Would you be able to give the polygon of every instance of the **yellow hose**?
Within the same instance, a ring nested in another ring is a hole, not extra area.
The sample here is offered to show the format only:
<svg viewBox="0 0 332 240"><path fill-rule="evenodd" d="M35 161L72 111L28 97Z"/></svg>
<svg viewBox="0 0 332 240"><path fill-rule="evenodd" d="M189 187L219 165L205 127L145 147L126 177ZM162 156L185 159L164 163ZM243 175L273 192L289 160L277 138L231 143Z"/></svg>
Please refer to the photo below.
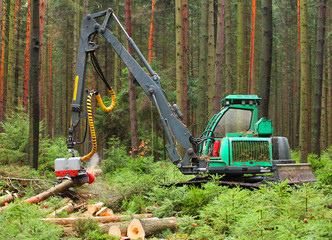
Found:
<svg viewBox="0 0 332 240"><path fill-rule="evenodd" d="M90 159L95 153L97 149L97 143L96 136L94 128L92 113L92 97L95 93L95 95L100 107L105 111L108 112L112 111L116 105L116 97L114 92L112 88L109 91L110 95L111 93L112 102L110 106L108 107L106 107L103 103L101 98L99 94L97 93L90 92L87 98L87 107L88 121L90 129L92 142L92 148L89 154L86 155L81 158L82 163L83 162L86 160Z"/></svg>
<svg viewBox="0 0 332 240"><path fill-rule="evenodd" d="M109 112L113 110L116 105L116 97L114 92L112 88L109 90L108 90L111 95L112 101L111 105L108 107L105 106L102 100L100 95L98 94L96 94L96 98L100 107L101 107L101 109L107 112Z"/></svg>

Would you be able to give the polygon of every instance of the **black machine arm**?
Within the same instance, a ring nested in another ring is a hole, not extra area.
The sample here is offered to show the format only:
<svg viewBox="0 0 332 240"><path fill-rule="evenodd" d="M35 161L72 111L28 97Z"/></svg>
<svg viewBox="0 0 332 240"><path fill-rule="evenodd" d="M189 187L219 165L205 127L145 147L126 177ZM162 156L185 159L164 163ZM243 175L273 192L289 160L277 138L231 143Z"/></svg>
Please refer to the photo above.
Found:
<svg viewBox="0 0 332 240"><path fill-rule="evenodd" d="M97 50L98 46L91 40L94 35L98 34L104 37L110 44L126 65L136 80L136 84L140 86L151 101L157 108L160 115L160 119L169 144L166 148L173 163L185 174L190 174L197 173L199 166L191 163L193 159L197 159L191 140L194 139L186 126L179 119L182 115L177 106L172 107L166 98L160 83L160 79L156 72L154 72L134 42L127 33L113 12L110 8L104 11L89 15L84 18L81 26L80 41L78 56L76 75L74 82L74 93L71 107L72 113L71 125L69 129L68 149L73 148L72 134L80 119L80 114L82 110L82 106L84 91L84 84L88 54ZM140 66L134 58L119 41L114 35L109 25L110 21L115 21L124 33L129 43L138 57L149 72L149 74ZM175 138L180 143L184 150L184 156L182 160L176 148ZM104 23L100 24L95 20L100 17L104 17Z"/></svg>

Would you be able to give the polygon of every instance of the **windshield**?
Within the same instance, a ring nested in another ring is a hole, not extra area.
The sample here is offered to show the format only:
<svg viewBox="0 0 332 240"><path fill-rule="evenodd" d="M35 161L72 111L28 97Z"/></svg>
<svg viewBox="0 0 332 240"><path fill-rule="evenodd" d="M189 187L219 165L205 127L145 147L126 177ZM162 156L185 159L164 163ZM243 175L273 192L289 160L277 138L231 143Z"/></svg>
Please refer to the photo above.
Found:
<svg viewBox="0 0 332 240"><path fill-rule="evenodd" d="M214 136L217 137L225 137L227 132L228 133L232 133L245 131L249 130L251 121L252 114L252 110L248 110L231 108L227 110L219 121L215 128L214 132Z"/></svg>

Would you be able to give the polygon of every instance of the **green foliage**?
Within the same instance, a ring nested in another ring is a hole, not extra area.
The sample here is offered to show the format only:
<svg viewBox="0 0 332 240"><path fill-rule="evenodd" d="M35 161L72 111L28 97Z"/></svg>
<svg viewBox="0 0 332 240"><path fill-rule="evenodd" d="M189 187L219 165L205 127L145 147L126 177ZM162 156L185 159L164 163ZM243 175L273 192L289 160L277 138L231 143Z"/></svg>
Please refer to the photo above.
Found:
<svg viewBox="0 0 332 240"><path fill-rule="evenodd" d="M86 219L84 219L76 221L73 225L73 229L74 229L77 235L77 237L82 238L88 240L100 240L109 239L109 235L107 234L101 234L100 228L97 222L90 218Z"/></svg>
<svg viewBox="0 0 332 240"><path fill-rule="evenodd" d="M62 228L54 224L41 221L39 219L45 217L45 213L39 210L37 205L35 205L24 203L14 203L9 205L7 209L1 212L0 217L0 239L46 239L44 240L55 239L55 240L60 239L62 233Z"/></svg>
<svg viewBox="0 0 332 240"><path fill-rule="evenodd" d="M313 186L307 185L302 186L297 189L292 188L284 183L274 186L266 187L253 191L237 188L223 188L223 192L210 203L200 211L200 220L199 225L191 236L192 239L223 239L228 237L236 239L300 239L308 237L311 239L327 239L332 238L330 222L332 219L326 204L331 201L331 196L326 196Z"/></svg>
<svg viewBox="0 0 332 240"><path fill-rule="evenodd" d="M324 184L328 185L332 183L332 160L331 162L332 156L332 146L330 146L321 156L319 159L315 154L310 154L308 157L308 162L311 163L314 173L314 174L318 180Z"/></svg>
<svg viewBox="0 0 332 240"><path fill-rule="evenodd" d="M11 164L29 165L27 158L29 143L29 123L28 114L24 112L23 108L18 108L17 111L13 111L10 115L6 117L6 121L0 123L0 124L3 129L3 133L0 133L0 164L6 165ZM67 150L66 146L66 142L64 138L56 138L55 140L51 140L47 138L42 138L40 134L39 151L39 169L41 174L44 175L54 170L54 159L58 157L63 157L70 156ZM41 131L43 128L41 125Z"/></svg>

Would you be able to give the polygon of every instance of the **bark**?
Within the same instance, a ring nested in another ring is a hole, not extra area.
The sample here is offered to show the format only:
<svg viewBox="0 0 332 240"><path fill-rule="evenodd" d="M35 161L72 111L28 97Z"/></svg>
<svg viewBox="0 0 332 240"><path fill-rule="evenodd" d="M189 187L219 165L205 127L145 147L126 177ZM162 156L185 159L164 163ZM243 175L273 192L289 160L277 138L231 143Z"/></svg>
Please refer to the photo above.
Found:
<svg viewBox="0 0 332 240"><path fill-rule="evenodd" d="M154 31L154 14L155 4L156 0L152 0L151 9L151 16L150 27L149 44L148 51L149 49L148 56L148 62L151 63L154 55L153 47Z"/></svg>
<svg viewBox="0 0 332 240"><path fill-rule="evenodd" d="M254 74L254 53L255 47L254 49L255 41L255 29L256 11L256 0L252 0L252 5L251 24L251 29L250 54L250 59L249 78L249 94L252 94L253 90L254 82L253 84L254 78L253 80Z"/></svg>
<svg viewBox="0 0 332 240"><path fill-rule="evenodd" d="M216 71L215 66L215 54L214 23L214 2L213 0L209 0L208 15L208 45L207 74L207 88L208 99L207 97L208 103L208 117L209 117L213 116L214 112L214 100L216 92L215 91L215 75Z"/></svg>
<svg viewBox="0 0 332 240"><path fill-rule="evenodd" d="M297 103L298 107L297 107L296 126L296 131L299 135L300 127L300 108L301 88L301 32L300 15L301 11L300 6L300 0L297 0L297 42L298 64L297 68L298 72L297 85ZM299 143L299 137L297 142L296 140L296 145L300 144Z"/></svg>
<svg viewBox="0 0 332 240"><path fill-rule="evenodd" d="M301 163L307 163L307 157L309 149L309 138L310 134L308 131L309 127L309 93L310 89L309 68L309 64L308 41L308 28L307 23L308 25L307 12L307 0L302 0L300 3L301 11L300 17L301 27L301 88L300 111L300 119L299 136L300 158Z"/></svg>
<svg viewBox="0 0 332 240"><path fill-rule="evenodd" d="M263 20L262 29L263 35L262 40L261 65L260 69L259 86L260 86L259 90L259 94L262 99L260 109L260 116L268 117L269 107L270 89L271 75L272 53L272 0L263 0L262 8L263 14Z"/></svg>
<svg viewBox="0 0 332 240"><path fill-rule="evenodd" d="M327 109L329 109L327 118L328 122L328 141L327 145L330 146L332 145L332 110L331 112L332 106L332 59L331 57L332 53L332 49L331 36L330 39L328 46L328 50L327 67L327 78L325 82L326 82L328 94L326 95L328 96L327 103ZM331 27L330 30L331 32Z"/></svg>
<svg viewBox="0 0 332 240"><path fill-rule="evenodd" d="M71 180L66 180L60 184L53 187L44 192L25 200L25 202L30 203L37 203L41 201L45 200L54 195L61 192L68 190L69 188L74 186L74 182Z"/></svg>
<svg viewBox="0 0 332 240"><path fill-rule="evenodd" d="M176 224L179 220L180 219L172 218L159 219L157 218L153 218L149 219L133 219L129 225L127 229L127 234L130 239L144 239L144 238L163 231L167 229L175 230L177 226Z"/></svg>
<svg viewBox="0 0 332 240"><path fill-rule="evenodd" d="M9 13L8 24L8 46L7 44L8 51L7 72L7 84L6 105L6 114L10 114L13 109L14 105L15 90L14 87L15 83L14 74L14 54L15 56L14 47L15 43L14 38L14 30L15 0L8 0L7 3L8 10L7 13Z"/></svg>
<svg viewBox="0 0 332 240"><path fill-rule="evenodd" d="M215 94L214 107L214 111L215 113L219 111L220 109L220 104L221 98L224 93L224 91L222 91L223 79L223 72L222 70L224 66L224 60L223 62L224 52L224 42L225 14L225 0L218 0L218 11L217 42L216 63L216 85Z"/></svg>
<svg viewBox="0 0 332 240"><path fill-rule="evenodd" d="M30 53L29 48L30 48L31 30L31 5L30 0L28 0L27 3L27 20L25 46L24 68L24 74L23 93L23 105L27 114L28 110L28 102L29 82L29 71L30 65L29 67L30 62L29 61L30 57Z"/></svg>
<svg viewBox="0 0 332 240"><path fill-rule="evenodd" d="M208 28L207 24L208 14L208 5L205 0L201 0L200 3L201 20L200 25L200 29L199 52L199 72L198 91L199 93L197 99L198 103L197 112L197 131L200 135L205 129L207 121L207 100L206 102L207 96L207 49L208 33L207 28Z"/></svg>
<svg viewBox="0 0 332 240"><path fill-rule="evenodd" d="M29 81L29 92L30 118L29 116L30 121L29 138L30 136L29 159L32 167L38 170L38 162L39 140L39 91L38 87L39 77L38 71L40 42L39 41L39 0L33 0L32 32L32 36L30 44L30 58Z"/></svg>
<svg viewBox="0 0 332 240"><path fill-rule="evenodd" d="M320 143L321 127L320 129L321 117L322 92L323 74L323 69L324 51L325 33L326 11L326 4L327 0L320 0L320 3L318 17L317 43L316 48L316 64L315 81L312 85L313 87L314 97L312 107L312 117L313 115L312 122L312 152L320 156Z"/></svg>
<svg viewBox="0 0 332 240"><path fill-rule="evenodd" d="M20 14L21 10L21 6L22 4L21 0L17 0L16 2L15 13L15 19L16 25L15 29L16 39L16 49L20 49L20 34L21 18ZM14 105L17 106L18 104L18 94L19 80L19 76L20 64L19 66L20 58L20 52L22 51L16 51L15 73L14 80L15 78L15 85L14 89L15 91L14 101Z"/></svg>
<svg viewBox="0 0 332 240"><path fill-rule="evenodd" d="M53 138L54 133L53 130L53 116L54 112L53 109L53 31L51 26L51 31L49 41L49 57L48 61L49 61L48 65L49 67L49 83L48 92L49 90L48 99L48 108L49 110L47 118L48 134L48 135L52 140Z"/></svg>
<svg viewBox="0 0 332 240"><path fill-rule="evenodd" d="M40 101L39 107L40 105L39 113L40 111L40 120L41 122L44 118L44 105L43 107L44 99L45 79L43 76L44 73L43 68L43 59L44 35L45 12L46 4L45 0L38 0L40 1L39 10L40 10L39 15L39 40L40 44L39 57L39 82L40 98L39 103Z"/></svg>
<svg viewBox="0 0 332 240"><path fill-rule="evenodd" d="M4 67L5 49L5 16L7 9L6 11L6 6L5 2L3 2L2 9L2 18L1 45L1 52L0 71L0 121L4 120L3 119L4 111L3 111L5 104L5 93L4 89L5 85L4 72Z"/></svg>
<svg viewBox="0 0 332 240"><path fill-rule="evenodd" d="M246 62L245 41L245 28L246 30L245 20L246 14L245 16L246 1L242 0L238 0L237 3L237 94L247 94L248 92L248 82L246 78L246 67L245 60Z"/></svg>
<svg viewBox="0 0 332 240"><path fill-rule="evenodd" d="M184 122L188 124L188 88L187 84L188 66L187 62L188 60L188 53L187 44L188 46L187 40L188 20L188 0L182 0L182 32L183 42L182 40L183 48L183 114Z"/></svg>
<svg viewBox="0 0 332 240"><path fill-rule="evenodd" d="M93 217L89 218L99 222L104 223L117 222L122 221L120 220L133 217L136 218L151 218L152 216L152 214L135 214L133 215L129 215L113 216ZM73 217L69 218L47 218L41 219L42 221L55 223L61 225L68 225L72 224L77 221L86 219L88 218L80 217Z"/></svg>
<svg viewBox="0 0 332 240"><path fill-rule="evenodd" d="M231 13L232 9L231 4L231 0L225 0L225 51L225 69L226 89L226 96L227 94L231 94L234 92L233 73L233 62L232 55L233 57L232 50L232 39L231 32L232 34Z"/></svg>
<svg viewBox="0 0 332 240"><path fill-rule="evenodd" d="M183 93L184 95L183 86L183 35L182 14L182 1L180 0L175 0L175 24L176 32L175 36L176 46L176 102L180 110L183 111L183 100L184 102Z"/></svg>
<svg viewBox="0 0 332 240"><path fill-rule="evenodd" d="M135 87L133 84L134 79L133 75L129 72L129 100L130 120L131 134L132 156L134 158L136 158L138 154L139 141L138 136L137 112L136 107L136 98ZM126 26L126 30L129 36L132 36L131 12L130 7L130 0L125 0L125 12ZM132 54L132 49L127 40L127 49L130 54Z"/></svg>
<svg viewBox="0 0 332 240"><path fill-rule="evenodd" d="M10 202L14 200L14 198L12 194L11 193L7 193L9 194L0 197L0 206L4 206L5 204Z"/></svg>

